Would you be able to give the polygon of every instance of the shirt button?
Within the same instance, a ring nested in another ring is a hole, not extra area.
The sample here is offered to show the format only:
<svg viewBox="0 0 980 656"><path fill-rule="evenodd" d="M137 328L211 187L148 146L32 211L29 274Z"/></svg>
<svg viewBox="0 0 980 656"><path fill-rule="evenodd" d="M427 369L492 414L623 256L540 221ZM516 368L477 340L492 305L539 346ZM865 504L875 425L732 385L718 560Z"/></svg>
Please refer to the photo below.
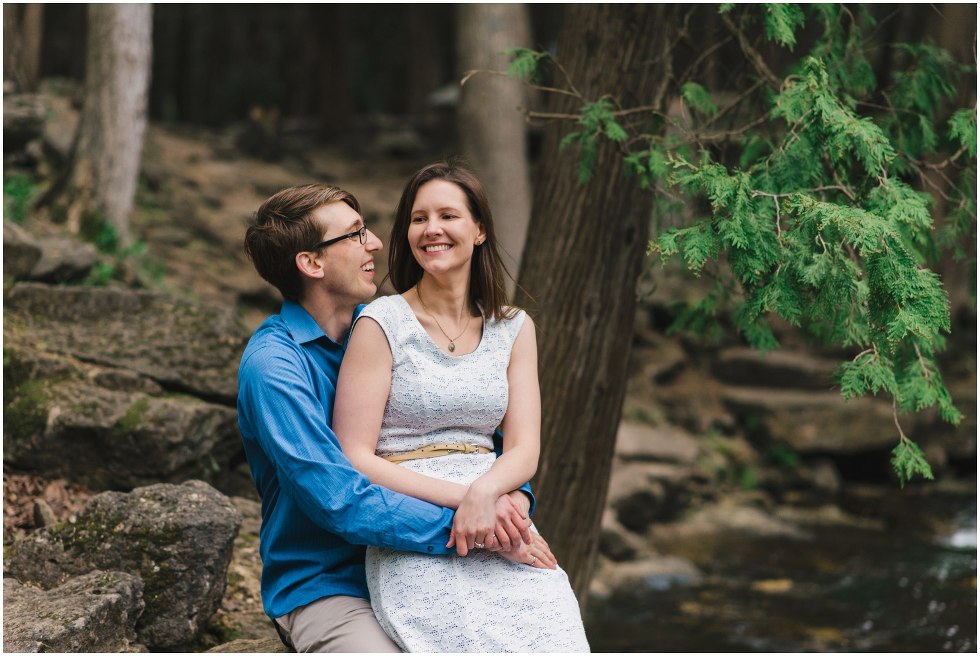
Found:
<svg viewBox="0 0 980 656"><path fill-rule="evenodd" d="M432 546L428 546L427 548L428 552L432 552L433 551L433 547Z"/></svg>

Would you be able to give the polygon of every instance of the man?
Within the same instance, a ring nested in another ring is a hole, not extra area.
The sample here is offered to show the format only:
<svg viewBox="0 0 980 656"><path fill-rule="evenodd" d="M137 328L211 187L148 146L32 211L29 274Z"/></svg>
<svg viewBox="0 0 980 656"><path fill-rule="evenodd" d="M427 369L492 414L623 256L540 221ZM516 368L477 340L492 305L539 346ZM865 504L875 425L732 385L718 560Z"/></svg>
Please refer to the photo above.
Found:
<svg viewBox="0 0 980 656"><path fill-rule="evenodd" d="M331 428L337 376L352 322L363 303L376 293L374 255L383 245L364 225L356 198L337 187L316 184L286 189L272 196L260 207L245 237L245 249L260 275L276 287L285 297L280 314L269 317L253 336L243 354L239 374L238 416L244 447L262 503L261 553L263 606L285 641L299 651L362 652L398 652L397 648L380 628L370 607L364 573L364 544L437 555L446 554L454 512L374 485L348 463ZM533 498L527 488L498 499L499 549L518 548L521 540L532 541L529 516ZM535 545L546 551L548 546L534 534Z"/></svg>

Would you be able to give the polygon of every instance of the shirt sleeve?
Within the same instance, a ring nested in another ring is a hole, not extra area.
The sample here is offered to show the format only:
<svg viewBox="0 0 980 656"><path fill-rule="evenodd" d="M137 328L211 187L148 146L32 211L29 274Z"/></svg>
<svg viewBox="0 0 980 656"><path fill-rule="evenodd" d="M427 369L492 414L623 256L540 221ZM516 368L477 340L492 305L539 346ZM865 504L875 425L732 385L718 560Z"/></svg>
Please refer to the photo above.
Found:
<svg viewBox="0 0 980 656"><path fill-rule="evenodd" d="M253 351L242 364L240 376L239 413L243 415L243 438L256 440L272 465L282 492L289 495L313 523L351 543L425 553L449 553L444 544L449 540L453 511L374 485L348 462L329 424L333 398L325 402L317 398L312 379L300 356L286 347L269 346Z"/></svg>

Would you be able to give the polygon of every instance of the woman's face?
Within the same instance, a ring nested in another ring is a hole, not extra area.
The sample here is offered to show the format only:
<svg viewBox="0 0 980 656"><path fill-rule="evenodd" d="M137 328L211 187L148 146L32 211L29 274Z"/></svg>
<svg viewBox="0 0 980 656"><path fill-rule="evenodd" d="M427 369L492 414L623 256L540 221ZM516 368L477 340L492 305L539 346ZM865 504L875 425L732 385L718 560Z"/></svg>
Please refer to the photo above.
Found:
<svg viewBox="0 0 980 656"><path fill-rule="evenodd" d="M408 232L409 245L416 260L426 272L437 275L457 270L468 271L475 246L486 239L484 228L472 217L463 189L454 183L438 179L426 183L418 189L411 211Z"/></svg>

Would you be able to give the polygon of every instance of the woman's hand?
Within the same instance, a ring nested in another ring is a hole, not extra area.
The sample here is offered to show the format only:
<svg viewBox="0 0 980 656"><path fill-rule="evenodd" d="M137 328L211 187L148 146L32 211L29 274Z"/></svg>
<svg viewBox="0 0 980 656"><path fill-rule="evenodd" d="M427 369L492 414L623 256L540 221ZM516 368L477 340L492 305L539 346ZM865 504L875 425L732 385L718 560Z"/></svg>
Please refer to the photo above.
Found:
<svg viewBox="0 0 980 656"><path fill-rule="evenodd" d="M513 562L544 569L557 569L557 562L547 542L537 533L532 533L532 540L530 544L519 543L518 548L507 551L501 551L500 555Z"/></svg>
<svg viewBox="0 0 980 656"><path fill-rule="evenodd" d="M470 485L469 489L455 513L450 539L446 546L451 549L454 545L459 556L466 556L473 548L485 548L495 546L496 540L494 536L497 519L496 504L498 496L495 492L480 485L478 481Z"/></svg>

